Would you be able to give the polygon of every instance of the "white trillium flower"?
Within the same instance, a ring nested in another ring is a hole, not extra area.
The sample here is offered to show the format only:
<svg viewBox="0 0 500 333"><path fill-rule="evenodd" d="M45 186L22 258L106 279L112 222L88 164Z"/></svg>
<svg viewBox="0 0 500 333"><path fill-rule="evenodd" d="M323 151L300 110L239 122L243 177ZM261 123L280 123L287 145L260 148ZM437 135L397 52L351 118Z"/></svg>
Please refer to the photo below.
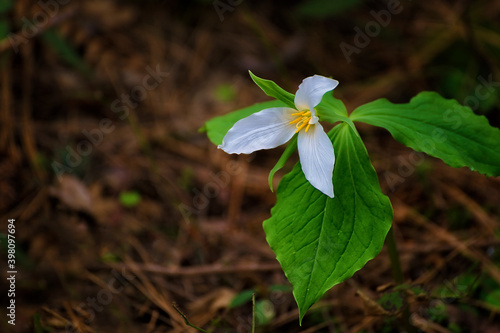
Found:
<svg viewBox="0 0 500 333"><path fill-rule="evenodd" d="M296 92L294 102L296 109L285 107L277 107L262 110L236 122L223 139L223 143L217 147L228 153L248 154L258 150L274 148L287 142L298 132L298 151L302 169L305 177L313 187L330 197L334 197L332 180L335 158L333 146L328 136L319 122L314 108L320 103L324 94L332 90L338 85L338 81L318 75L314 75L303 80Z"/></svg>

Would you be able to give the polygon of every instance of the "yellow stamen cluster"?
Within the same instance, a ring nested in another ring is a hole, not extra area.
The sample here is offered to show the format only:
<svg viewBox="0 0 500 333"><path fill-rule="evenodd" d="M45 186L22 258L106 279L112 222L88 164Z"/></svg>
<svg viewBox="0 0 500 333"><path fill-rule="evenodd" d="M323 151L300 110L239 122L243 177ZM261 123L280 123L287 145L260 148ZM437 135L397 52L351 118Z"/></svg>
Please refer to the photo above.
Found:
<svg viewBox="0 0 500 333"><path fill-rule="evenodd" d="M306 133L309 129L311 125L309 122L310 122L312 116L310 111L309 110L307 111L303 111L291 114L293 115L291 116L297 116L297 119L294 120L289 123L292 124L296 124L296 128L297 128L296 132L298 132L305 127L305 131Z"/></svg>

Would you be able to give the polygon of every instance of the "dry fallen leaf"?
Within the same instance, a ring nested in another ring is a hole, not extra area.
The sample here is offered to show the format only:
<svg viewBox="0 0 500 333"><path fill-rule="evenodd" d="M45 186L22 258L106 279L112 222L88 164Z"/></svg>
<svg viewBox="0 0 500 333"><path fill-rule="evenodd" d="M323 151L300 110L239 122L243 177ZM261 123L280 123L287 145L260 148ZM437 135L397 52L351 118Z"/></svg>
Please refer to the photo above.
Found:
<svg viewBox="0 0 500 333"><path fill-rule="evenodd" d="M199 298L187 306L191 315L189 317L192 322L202 326L217 316L217 313L219 310L227 308L236 294L236 291L226 288L218 288L212 292L205 295Z"/></svg>
<svg viewBox="0 0 500 333"><path fill-rule="evenodd" d="M88 213L92 213L92 202L89 190L85 184L75 177L70 175L62 175L56 185L49 188L49 194L54 197L58 199L64 204L70 208L79 211L83 211Z"/></svg>

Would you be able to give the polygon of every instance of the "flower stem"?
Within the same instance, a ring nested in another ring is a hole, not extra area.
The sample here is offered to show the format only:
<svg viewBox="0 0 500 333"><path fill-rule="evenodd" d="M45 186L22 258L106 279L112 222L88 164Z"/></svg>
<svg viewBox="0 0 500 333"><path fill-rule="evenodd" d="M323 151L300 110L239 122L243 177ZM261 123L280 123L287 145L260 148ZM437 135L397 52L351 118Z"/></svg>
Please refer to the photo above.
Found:
<svg viewBox="0 0 500 333"><path fill-rule="evenodd" d="M386 238L386 244L391 263L392 272L394 280L395 280L396 284L403 284L404 280L399 254L396 243L393 227L391 226Z"/></svg>
<svg viewBox="0 0 500 333"><path fill-rule="evenodd" d="M396 284L399 285L403 284L404 278L399 254L395 238L393 227L391 226L386 238L386 244L391 263L392 273ZM417 331L415 327L411 324L410 317L410 311L409 306L406 301L406 293L402 295L405 299L405 304L402 314L402 324L406 332L411 333L416 333Z"/></svg>
<svg viewBox="0 0 500 333"><path fill-rule="evenodd" d="M250 332L255 333L255 293L253 293L252 296L252 331Z"/></svg>

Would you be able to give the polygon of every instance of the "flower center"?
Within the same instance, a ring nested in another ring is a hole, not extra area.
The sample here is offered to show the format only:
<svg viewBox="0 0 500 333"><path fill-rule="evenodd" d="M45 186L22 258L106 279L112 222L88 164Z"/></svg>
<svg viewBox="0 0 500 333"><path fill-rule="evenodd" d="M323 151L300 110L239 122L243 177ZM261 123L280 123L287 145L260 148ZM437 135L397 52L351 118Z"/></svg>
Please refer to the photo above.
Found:
<svg viewBox="0 0 500 333"><path fill-rule="evenodd" d="M297 127L296 133L298 132L305 127L305 131L306 133L309 129L311 125L309 122L310 122L312 116L310 111L308 109L307 111L303 111L291 114L294 116L298 117L294 120L289 123L292 124L296 124L296 129Z"/></svg>

